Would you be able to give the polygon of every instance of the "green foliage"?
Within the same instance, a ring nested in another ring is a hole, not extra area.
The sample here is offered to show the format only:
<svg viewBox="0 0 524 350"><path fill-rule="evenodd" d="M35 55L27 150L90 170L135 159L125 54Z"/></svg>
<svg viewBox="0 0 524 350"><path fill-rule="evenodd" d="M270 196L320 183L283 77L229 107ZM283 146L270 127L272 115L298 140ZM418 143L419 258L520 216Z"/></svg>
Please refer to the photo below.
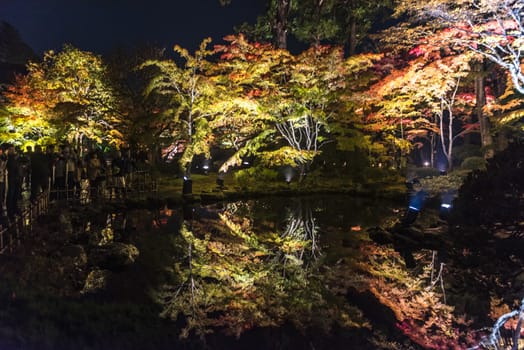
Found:
<svg viewBox="0 0 524 350"><path fill-rule="evenodd" d="M188 50L176 45L174 50L181 58L183 62L180 66L173 60L148 60L139 67L143 69L154 67L157 71L150 81L145 91L147 96L154 93L168 98L170 110L174 127L170 132L177 135L179 139L187 141L185 149L180 161L180 166L186 174L190 175L190 164L195 154L208 154L210 139L213 135L208 132L208 123L212 116L210 109L216 99L216 91L213 81L208 75L211 64L207 59L215 53L207 48L212 39L208 38L202 41L198 49L191 55Z"/></svg>
<svg viewBox="0 0 524 350"><path fill-rule="evenodd" d="M5 94L9 101L8 108L11 114L11 121L13 129L25 137L35 140L50 136L60 139L64 138L73 143L79 143L84 137L100 143L105 142L119 145L122 141L122 136L117 129L120 121L115 112L115 94L108 80L106 67L100 57L88 52L81 51L67 44L60 53L49 51L45 53L43 61L39 63L29 63L27 67L28 72L26 76L18 78Z"/></svg>
<svg viewBox="0 0 524 350"><path fill-rule="evenodd" d="M462 184L466 175L463 171L456 170L446 175L435 175L422 178L420 180L424 190L428 192L430 196L439 197L444 193L451 191L456 191Z"/></svg>
<svg viewBox="0 0 524 350"><path fill-rule="evenodd" d="M269 182L274 182L278 177L278 173L276 170L262 167L251 167L246 169L242 169L235 172L235 179L238 184L243 188L252 188L259 184L263 184Z"/></svg>
<svg viewBox="0 0 524 350"><path fill-rule="evenodd" d="M486 160L482 157L477 157L469 157L464 159L460 166L463 170L485 170L486 168Z"/></svg>

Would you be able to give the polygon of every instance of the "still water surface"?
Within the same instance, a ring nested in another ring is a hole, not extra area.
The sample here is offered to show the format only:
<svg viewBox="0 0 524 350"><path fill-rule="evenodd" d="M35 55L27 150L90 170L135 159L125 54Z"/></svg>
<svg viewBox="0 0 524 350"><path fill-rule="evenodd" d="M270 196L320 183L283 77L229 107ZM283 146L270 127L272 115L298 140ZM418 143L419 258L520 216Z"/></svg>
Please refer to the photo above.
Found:
<svg viewBox="0 0 524 350"><path fill-rule="evenodd" d="M93 216L86 215L75 221L73 231L86 230L78 242L84 240L87 251L93 250L93 238L109 227L114 235L105 240L135 245L140 253L133 264L119 268L104 268L102 288L85 289L77 297L67 298L39 294L15 311L19 322L12 334L3 333L11 345L5 349L202 349L377 349L404 341L397 323L406 316L394 308L402 298L409 298L410 288L420 282L421 272L408 271L400 254L390 247L375 244L365 230L396 220L404 204L383 200L338 196L282 197L156 209L129 209ZM86 272L101 270L91 262L85 266ZM402 308L415 315L408 302ZM23 341L9 337L26 337Z"/></svg>

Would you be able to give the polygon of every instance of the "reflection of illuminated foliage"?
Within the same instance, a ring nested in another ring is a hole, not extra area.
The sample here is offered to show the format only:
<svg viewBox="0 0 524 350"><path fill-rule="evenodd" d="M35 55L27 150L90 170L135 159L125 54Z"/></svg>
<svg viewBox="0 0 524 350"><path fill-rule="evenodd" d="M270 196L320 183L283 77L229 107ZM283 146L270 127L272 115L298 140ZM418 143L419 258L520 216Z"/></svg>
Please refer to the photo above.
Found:
<svg viewBox="0 0 524 350"><path fill-rule="evenodd" d="M312 325L327 331L336 321L343 326L360 326L364 324L358 311L332 302L328 304L321 292L322 284L318 275L313 274L313 268L305 270L300 251L307 245L312 245L303 236L298 239L290 235L281 235L274 233L256 235L252 232L250 219L236 219L229 212L220 214L220 223L209 222L215 231L211 236L207 228L195 222L192 231L186 226L181 231L182 241L180 245L187 253L185 262L178 263L175 268L178 283L164 288L158 295L165 305L162 316L175 319L183 315L187 323L180 336L187 337L193 332L201 336L219 329L227 334L239 336L244 331L252 328L279 326L288 321L292 322L299 330ZM277 257L285 257L285 263Z"/></svg>
<svg viewBox="0 0 524 350"><path fill-rule="evenodd" d="M443 302L443 296L438 287L434 288L435 281L440 281L441 275L435 277L434 256L429 252L422 252L415 257L418 266L426 266L413 271L407 270L400 255L391 248L379 246L371 243L362 243L359 248L360 256L366 258L358 261L352 261L349 257L333 269L329 284L331 288L339 293L347 293L347 289L355 289L360 292L370 291L378 302L392 311L397 321L397 327L413 341L427 349L444 349L459 348L458 331L459 327L468 324L465 320L454 317L453 308ZM473 343L473 338L462 338L462 342Z"/></svg>
<svg viewBox="0 0 524 350"><path fill-rule="evenodd" d="M298 201L292 210L288 214L286 230L282 234L282 238L289 239L299 242L303 242L302 248L297 251L297 258L302 260L307 248L309 251L310 257L314 259L318 258L320 254L317 238L318 228L310 206L306 204L303 206L303 201Z"/></svg>

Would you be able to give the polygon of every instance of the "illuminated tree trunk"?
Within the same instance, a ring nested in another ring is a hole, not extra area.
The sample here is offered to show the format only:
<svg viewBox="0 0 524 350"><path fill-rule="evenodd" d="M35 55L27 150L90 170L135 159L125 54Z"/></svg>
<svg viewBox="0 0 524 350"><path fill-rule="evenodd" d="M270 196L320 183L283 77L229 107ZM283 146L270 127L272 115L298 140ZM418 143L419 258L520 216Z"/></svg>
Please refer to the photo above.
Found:
<svg viewBox="0 0 524 350"><path fill-rule="evenodd" d="M292 147L296 150L307 152L317 152L322 144L319 138L322 127L322 123L310 116L306 116L293 120L288 120L277 124L276 128L288 143ZM303 181L310 166L312 161L307 159L307 157L304 159L298 159L297 162L299 164L300 172L299 182Z"/></svg>
<svg viewBox="0 0 524 350"><path fill-rule="evenodd" d="M435 133L433 132L431 132L430 141L430 164L433 169L435 166L435 162L436 144L436 140Z"/></svg>
<svg viewBox="0 0 524 350"><path fill-rule="evenodd" d="M459 135L454 135L454 119L453 108L460 81L460 77L456 82L455 87L450 96L442 96L440 103L440 110L437 114L438 122L439 123L440 139L443 153L446 157L448 165L447 170L452 170L453 166L453 160L452 156L454 141ZM448 118L446 122L445 118L446 114Z"/></svg>

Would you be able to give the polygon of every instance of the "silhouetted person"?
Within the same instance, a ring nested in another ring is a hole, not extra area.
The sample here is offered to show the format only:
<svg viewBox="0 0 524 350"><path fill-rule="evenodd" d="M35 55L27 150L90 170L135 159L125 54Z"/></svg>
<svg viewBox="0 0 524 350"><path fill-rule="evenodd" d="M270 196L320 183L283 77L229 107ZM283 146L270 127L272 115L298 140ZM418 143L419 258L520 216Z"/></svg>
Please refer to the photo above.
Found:
<svg viewBox="0 0 524 350"><path fill-rule="evenodd" d="M99 195L101 183L103 179L102 175L103 168L102 163L98 157L98 155L96 152L92 152L88 160L87 165L87 173L90 185L92 190L91 193L92 195L97 196Z"/></svg>
<svg viewBox="0 0 524 350"><path fill-rule="evenodd" d="M30 161L31 183L30 199L33 201L37 198L39 194L48 190L50 174L50 169L48 157L44 154L40 145L36 145L34 151L31 155Z"/></svg>

